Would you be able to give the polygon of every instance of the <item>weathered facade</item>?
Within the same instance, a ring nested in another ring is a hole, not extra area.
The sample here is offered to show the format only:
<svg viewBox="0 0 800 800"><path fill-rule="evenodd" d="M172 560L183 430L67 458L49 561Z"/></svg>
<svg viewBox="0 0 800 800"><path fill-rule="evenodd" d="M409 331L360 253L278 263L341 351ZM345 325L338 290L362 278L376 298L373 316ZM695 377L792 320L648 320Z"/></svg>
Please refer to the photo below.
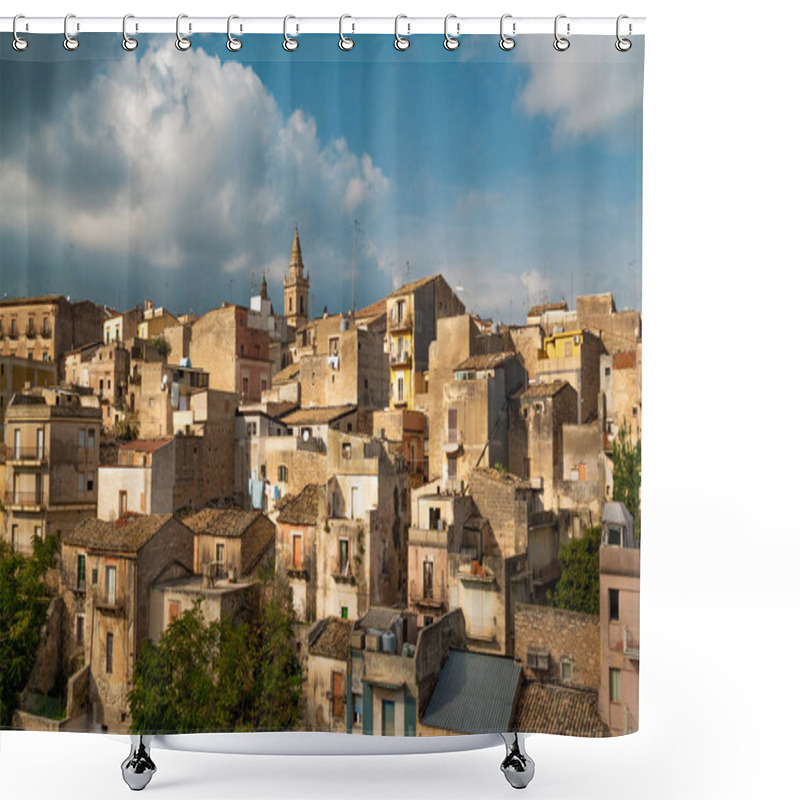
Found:
<svg viewBox="0 0 800 800"><path fill-rule="evenodd" d="M52 362L43 362L20 358L16 356L2 356L0 360L0 439L4 439L4 428L6 411L14 394L32 388L54 386L57 381L56 365Z"/></svg>

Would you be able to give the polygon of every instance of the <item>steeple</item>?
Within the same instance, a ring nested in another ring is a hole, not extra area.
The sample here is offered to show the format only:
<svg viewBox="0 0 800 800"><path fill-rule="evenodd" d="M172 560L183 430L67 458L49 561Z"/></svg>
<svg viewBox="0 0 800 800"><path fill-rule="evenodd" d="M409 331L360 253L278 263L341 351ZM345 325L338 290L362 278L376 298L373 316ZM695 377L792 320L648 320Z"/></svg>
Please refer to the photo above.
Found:
<svg viewBox="0 0 800 800"><path fill-rule="evenodd" d="M290 278L298 277L303 278L304 267L299 239L299 234L298 227L296 226L289 267L290 273Z"/></svg>
<svg viewBox="0 0 800 800"><path fill-rule="evenodd" d="M264 271L262 274L262 279L260 289L260 296L262 300L268 299L268 294L266 276Z"/></svg>
<svg viewBox="0 0 800 800"><path fill-rule="evenodd" d="M284 279L284 316L289 327L299 328L307 323L309 314L308 302L309 296L309 279L304 267L299 239L299 231L296 225L288 273Z"/></svg>

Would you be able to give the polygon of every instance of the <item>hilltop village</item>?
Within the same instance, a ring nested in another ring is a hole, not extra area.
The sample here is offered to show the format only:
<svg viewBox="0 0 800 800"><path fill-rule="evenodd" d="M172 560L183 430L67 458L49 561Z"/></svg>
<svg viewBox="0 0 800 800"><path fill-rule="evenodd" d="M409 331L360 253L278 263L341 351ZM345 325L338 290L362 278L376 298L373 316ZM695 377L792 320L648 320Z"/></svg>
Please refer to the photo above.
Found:
<svg viewBox="0 0 800 800"><path fill-rule="evenodd" d="M283 284L283 314L275 310L265 277L247 306L226 302L198 317L148 301L126 311L55 295L0 300L0 532L9 549L30 557L37 541L59 536L58 566L48 573L49 601L37 656L13 717L16 728L128 732L129 698L137 656L147 640L156 643L186 611L198 607L207 621L238 617L268 570L290 588L294 635L302 676L302 729L380 735L417 735L521 730L596 736L623 734L638 729L640 535L637 510L614 498L615 452L641 439L641 313L617 308L610 292L530 307L525 325L505 325L471 314L441 274L414 280L364 308L310 318L308 273L296 229ZM598 614L571 610L551 602L563 570L558 554L599 527Z"/></svg>

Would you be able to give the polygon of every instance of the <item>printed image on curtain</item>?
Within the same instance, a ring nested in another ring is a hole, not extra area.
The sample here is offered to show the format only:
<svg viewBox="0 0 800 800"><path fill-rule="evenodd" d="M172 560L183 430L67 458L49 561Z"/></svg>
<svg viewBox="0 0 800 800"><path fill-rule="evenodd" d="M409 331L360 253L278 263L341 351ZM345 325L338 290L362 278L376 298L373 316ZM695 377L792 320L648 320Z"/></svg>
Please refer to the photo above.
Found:
<svg viewBox="0 0 800 800"><path fill-rule="evenodd" d="M638 730L642 293L641 241L643 36L621 53L613 36L573 36L569 50L558 52L550 35L519 36L513 51L499 49L497 36L468 35L450 52L438 36L412 36L408 50L396 51L391 36L359 35L348 52L330 35L305 34L293 53L274 35L249 35L235 53L218 34L196 34L183 53L169 34L141 34L135 52L120 48L120 34L87 34L72 53L56 35L34 35L24 53L0 43L0 122L0 532L0 726L25 729L122 732L322 731L394 737L522 731L605 737Z"/></svg>

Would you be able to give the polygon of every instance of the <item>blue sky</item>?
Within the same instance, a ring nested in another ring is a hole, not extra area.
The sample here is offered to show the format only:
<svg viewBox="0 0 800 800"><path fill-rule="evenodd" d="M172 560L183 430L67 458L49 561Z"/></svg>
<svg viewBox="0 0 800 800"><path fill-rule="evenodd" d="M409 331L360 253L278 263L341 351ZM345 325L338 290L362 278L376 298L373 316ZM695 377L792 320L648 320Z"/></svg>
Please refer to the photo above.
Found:
<svg viewBox="0 0 800 800"><path fill-rule="evenodd" d="M618 54L610 37L576 37L569 52L555 53L550 37L525 37L511 54L499 50L495 36L466 37L456 53L446 52L437 36L414 37L410 50L398 54L390 37L359 36L352 52L340 52L335 37L305 35L296 53L284 53L277 36L246 36L243 51L230 55L221 36L197 36L189 53L178 53L170 36L143 36L135 54L123 52L116 35L85 35L77 53L64 52L60 36L36 37L26 53L16 54L4 39L0 56L0 296L58 292L126 308L147 297L178 312L203 311L227 299L245 303L254 277L266 271L273 300L282 309L281 277L287 265L295 223L299 225L305 263L312 280L312 311L341 310L350 305L354 218L360 222L356 243L356 305L365 306L404 281L441 271L472 311L508 322L522 323L527 304L613 290L619 308L641 303L641 108L643 39L628 53Z"/></svg>

